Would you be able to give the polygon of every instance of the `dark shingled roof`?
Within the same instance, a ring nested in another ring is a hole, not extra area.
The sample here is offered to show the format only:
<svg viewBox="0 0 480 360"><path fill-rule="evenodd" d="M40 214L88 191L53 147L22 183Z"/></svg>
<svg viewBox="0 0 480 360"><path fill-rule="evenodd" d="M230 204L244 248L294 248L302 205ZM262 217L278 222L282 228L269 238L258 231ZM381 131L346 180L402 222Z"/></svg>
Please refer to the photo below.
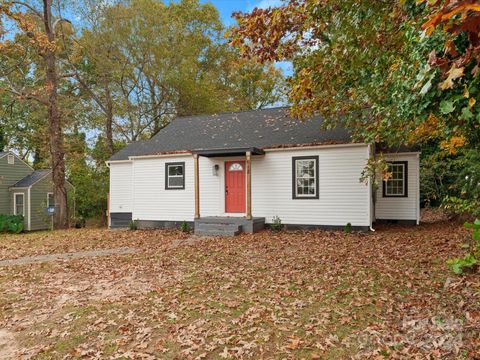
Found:
<svg viewBox="0 0 480 360"><path fill-rule="evenodd" d="M11 187L13 188L21 188L28 187L30 186L44 177L51 173L51 169L42 169L38 170L35 170L34 172L20 180Z"/></svg>
<svg viewBox="0 0 480 360"><path fill-rule="evenodd" d="M6 155L8 153L6 152L0 151L0 158Z"/></svg>
<svg viewBox="0 0 480 360"><path fill-rule="evenodd" d="M264 148L280 147L289 145L296 146L315 144L328 144L347 143L351 142L350 133L346 130L338 127L332 130L320 130L323 120L319 115L303 121L297 120L287 115L288 108L274 108L233 113L228 113L182 117L178 118L173 121L150 140L134 142L112 156L109 160L127 160L129 156L152 155L188 151L211 150L215 149Z"/></svg>

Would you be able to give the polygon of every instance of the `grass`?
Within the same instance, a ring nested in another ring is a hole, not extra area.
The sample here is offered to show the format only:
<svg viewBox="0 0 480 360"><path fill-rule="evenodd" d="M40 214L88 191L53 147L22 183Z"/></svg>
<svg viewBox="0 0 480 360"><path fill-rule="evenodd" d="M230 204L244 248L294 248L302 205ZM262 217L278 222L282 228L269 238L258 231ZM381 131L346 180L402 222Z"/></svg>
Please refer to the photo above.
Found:
<svg viewBox="0 0 480 360"><path fill-rule="evenodd" d="M105 358L152 357L167 359L189 358L196 359L246 358L259 359L322 359L416 357L466 358L479 351L480 308L478 275L452 276L444 262L461 251L460 245L467 235L460 225L445 222L414 227L385 227L368 234L317 231L305 232L265 232L233 238L206 238L189 245L171 246L172 241L189 236L178 231L138 231L74 230L7 236L0 240L0 254L2 259L59 252L120 247L137 247L140 251L133 255L83 259L61 262L0 268L0 325L15 335L18 353L27 353L37 359L59 359L84 356Z"/></svg>

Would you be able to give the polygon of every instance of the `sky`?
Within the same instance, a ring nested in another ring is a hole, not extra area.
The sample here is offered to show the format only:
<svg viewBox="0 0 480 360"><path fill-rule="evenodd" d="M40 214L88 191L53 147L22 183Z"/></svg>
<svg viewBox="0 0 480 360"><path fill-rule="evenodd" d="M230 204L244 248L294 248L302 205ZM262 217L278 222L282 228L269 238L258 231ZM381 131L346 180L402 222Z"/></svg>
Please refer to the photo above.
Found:
<svg viewBox="0 0 480 360"><path fill-rule="evenodd" d="M256 7L263 8L274 7L279 5L282 3L281 0L201 0L201 3L212 3L219 11L222 19L225 25L232 25L234 21L231 17L231 13L238 11L247 12L252 10Z"/></svg>
<svg viewBox="0 0 480 360"><path fill-rule="evenodd" d="M282 0L200 0L201 3L211 3L219 10L221 18L224 24L228 26L234 24L235 20L231 17L232 13L237 11L248 12L252 10L256 7L261 8L275 7L282 4ZM284 75L288 76L292 74L292 67L290 62L278 62L275 66L283 71Z"/></svg>

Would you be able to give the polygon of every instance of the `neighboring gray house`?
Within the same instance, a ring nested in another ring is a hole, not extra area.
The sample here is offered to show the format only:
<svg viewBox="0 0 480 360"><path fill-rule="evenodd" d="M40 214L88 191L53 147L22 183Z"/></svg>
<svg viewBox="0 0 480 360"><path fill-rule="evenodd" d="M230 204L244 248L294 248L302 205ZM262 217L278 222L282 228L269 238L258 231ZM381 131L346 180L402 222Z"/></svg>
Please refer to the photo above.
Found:
<svg viewBox="0 0 480 360"><path fill-rule="evenodd" d="M195 226L195 232L201 234L236 234L242 231L252 232L272 222L277 215L288 227L318 226L343 228L349 222L354 228L369 229L376 220L391 220L418 223L420 218L419 203L419 153L411 151L384 153L394 177L377 190L375 203L371 184L362 184L359 179L368 159L376 154L375 146L359 142L353 142L349 132L343 129L321 130L323 119L319 116L303 121L290 118L284 108L184 117L176 119L150 140L132 143L111 157L108 162L110 169L110 227L126 226L132 219L137 220L140 227L178 226L185 221Z"/></svg>
<svg viewBox="0 0 480 360"><path fill-rule="evenodd" d="M46 208L54 205L52 175L52 171L48 169L35 170L18 156L11 152L0 152L0 214L13 215L23 215L25 223L25 231L49 229L50 223L49 218L45 212ZM67 191L74 190L73 185L67 182Z"/></svg>

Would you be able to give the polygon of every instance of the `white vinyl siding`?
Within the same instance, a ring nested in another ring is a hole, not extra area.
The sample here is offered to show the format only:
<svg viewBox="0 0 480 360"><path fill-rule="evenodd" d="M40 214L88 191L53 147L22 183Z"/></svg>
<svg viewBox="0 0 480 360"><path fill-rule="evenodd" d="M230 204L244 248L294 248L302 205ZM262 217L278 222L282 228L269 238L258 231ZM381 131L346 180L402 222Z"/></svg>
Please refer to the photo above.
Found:
<svg viewBox="0 0 480 360"><path fill-rule="evenodd" d="M193 221L194 215L194 181L193 156L177 156L175 157L168 157L136 159L134 161L133 187L134 191L133 198L133 210L132 219L146 220ZM178 163L180 162L185 163L185 189L173 191L165 189L165 184L166 179L165 172L167 163Z"/></svg>
<svg viewBox="0 0 480 360"><path fill-rule="evenodd" d="M279 216L283 223L302 225L329 225L344 226L349 222L354 226L370 226L370 203L368 186L359 181L361 173L365 166L368 158L368 146L328 147L308 150L304 149L267 152L265 156L254 158L252 166L252 208L253 216L265 217L267 223L271 223L274 216ZM319 199L292 199L292 158L299 156L318 156L318 165Z"/></svg>
<svg viewBox="0 0 480 360"><path fill-rule="evenodd" d="M127 162L125 163L110 163L110 212L115 213L130 213L133 209L133 199L132 195L133 191L132 176L132 163Z"/></svg>
<svg viewBox="0 0 480 360"><path fill-rule="evenodd" d="M265 217L267 223L271 223L273 216L279 216L285 224L311 225L331 225L344 226L349 222L355 226L370 226L370 202L368 186L358 181L368 158L368 146L339 146L311 149L301 149L274 151L267 151L264 156L252 156L252 216ZM135 159L131 168L126 164L111 164L111 212L121 212L118 207L121 203L123 212L127 212L125 204L132 199L132 219L159 221L194 221L194 167L192 155L166 157ZM200 216L244 216L244 214L225 214L225 161L245 160L245 157L235 157L213 158L199 157L200 189ZM292 164L293 158L299 156L318 157L318 199L293 199ZM166 163L185 162L185 190L171 191L165 189L165 175ZM133 173L129 187L129 174L128 169L132 169ZM127 197L128 189L133 189L133 193ZM219 171L214 171L216 164Z"/></svg>
<svg viewBox="0 0 480 360"><path fill-rule="evenodd" d="M400 153L398 154L391 154L385 155L386 161L396 162L407 161L408 163L407 179L408 187L408 196L404 197L398 196L391 196L387 197L383 196L383 191L381 182L376 194L375 215L376 219L383 220L413 220L418 222L420 218L419 209L419 155L415 153L405 154Z"/></svg>

